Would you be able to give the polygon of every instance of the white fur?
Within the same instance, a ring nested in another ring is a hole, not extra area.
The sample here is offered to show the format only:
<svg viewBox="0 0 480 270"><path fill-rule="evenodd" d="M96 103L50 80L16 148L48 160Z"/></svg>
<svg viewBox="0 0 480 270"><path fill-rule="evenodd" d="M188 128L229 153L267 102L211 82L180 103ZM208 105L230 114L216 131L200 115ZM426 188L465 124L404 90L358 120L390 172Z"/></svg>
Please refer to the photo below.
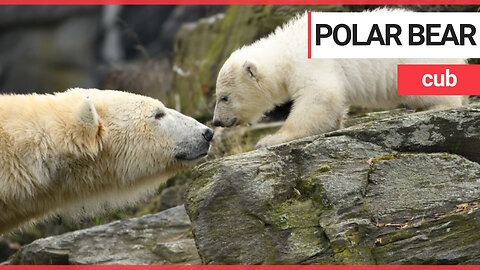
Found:
<svg viewBox="0 0 480 270"><path fill-rule="evenodd" d="M389 108L402 104L417 109L431 109L461 106L466 99L461 96L397 96L396 90L397 82L397 64L411 63L466 64L466 59L307 59L307 18L305 14L296 17L283 26L278 28L267 37L233 52L220 71L217 80L217 102L214 116L214 120L230 123L235 119L237 124L256 122L264 113L279 105L293 99L294 103L291 113L282 128L275 134L264 138L256 145L259 147L272 145L303 137L331 131L341 127L341 120L348 107L353 105L371 108ZM253 80L243 69L246 63L250 66L254 63L256 74ZM389 12L393 16L401 16L402 10L389 10L381 9L373 12ZM229 96L228 102L221 102L221 96Z"/></svg>
<svg viewBox="0 0 480 270"><path fill-rule="evenodd" d="M66 92L53 95L4 95L0 97L0 234L11 230L19 225L62 212L69 215L88 214L105 209L131 203L151 193L170 176L191 164L174 158L177 147L201 141L202 147L209 146L201 134L208 128L193 119L167 108L159 101L151 98L118 91L104 91L93 89L73 89ZM159 110L165 115L159 119L154 117Z"/></svg>

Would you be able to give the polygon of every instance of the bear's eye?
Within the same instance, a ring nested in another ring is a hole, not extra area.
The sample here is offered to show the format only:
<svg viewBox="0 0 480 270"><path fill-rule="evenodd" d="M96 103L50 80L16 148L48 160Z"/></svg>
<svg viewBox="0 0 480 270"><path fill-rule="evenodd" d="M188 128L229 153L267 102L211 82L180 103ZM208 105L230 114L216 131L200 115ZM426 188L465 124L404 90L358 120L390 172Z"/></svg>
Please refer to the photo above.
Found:
<svg viewBox="0 0 480 270"><path fill-rule="evenodd" d="M222 96L220 99L221 101L226 102L230 99L229 98L228 96Z"/></svg>
<svg viewBox="0 0 480 270"><path fill-rule="evenodd" d="M165 113L161 111L157 111L159 112L156 112L154 117L155 117L156 120L158 120L165 116Z"/></svg>

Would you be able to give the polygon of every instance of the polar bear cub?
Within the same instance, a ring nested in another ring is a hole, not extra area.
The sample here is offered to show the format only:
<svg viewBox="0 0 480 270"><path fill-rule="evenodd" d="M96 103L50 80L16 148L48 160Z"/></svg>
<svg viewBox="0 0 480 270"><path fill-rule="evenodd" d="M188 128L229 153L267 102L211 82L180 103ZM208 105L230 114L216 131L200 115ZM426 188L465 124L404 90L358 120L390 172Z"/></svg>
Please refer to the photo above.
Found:
<svg viewBox="0 0 480 270"><path fill-rule="evenodd" d="M153 191L169 177L192 164L207 154L213 134L211 129L191 118L167 108L158 100L125 92L90 89L74 89L53 95L0 95L0 234L11 230L24 223L62 212L72 215L80 210L89 212L122 205L134 201Z"/></svg>
<svg viewBox="0 0 480 270"><path fill-rule="evenodd" d="M233 52L224 64L218 75L216 89L217 97L213 121L213 125L226 127L255 122L266 112L271 111L276 106L292 100L294 105L285 123L277 133L263 138L258 142L257 147L269 146L308 136L324 133L341 128L342 119L349 106L355 105L370 108L388 108L403 104L419 110L461 106L467 98L460 96L398 96L396 92L397 82L397 64L415 63L442 64L466 64L465 59L307 59L307 16L303 15L295 18L266 37ZM373 12L405 12L397 11L379 10Z"/></svg>

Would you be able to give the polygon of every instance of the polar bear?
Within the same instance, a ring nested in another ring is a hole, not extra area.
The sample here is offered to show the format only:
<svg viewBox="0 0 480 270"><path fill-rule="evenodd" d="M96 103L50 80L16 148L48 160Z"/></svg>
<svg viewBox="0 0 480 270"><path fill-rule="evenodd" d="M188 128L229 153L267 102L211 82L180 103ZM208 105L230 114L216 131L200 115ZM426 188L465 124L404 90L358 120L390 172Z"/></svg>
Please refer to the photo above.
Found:
<svg viewBox="0 0 480 270"><path fill-rule="evenodd" d="M465 59L307 59L307 19L306 14L293 19L266 37L233 52L224 64L218 74L216 88L216 103L212 125L226 127L255 122L266 112L271 111L276 106L293 100L292 109L284 124L278 132L263 138L258 142L257 147L269 146L308 136L324 133L341 128L342 119L349 106L355 105L370 108L388 108L403 104L418 110L443 108L461 106L467 98L460 96L398 96L396 92L397 82L396 78L397 64L411 63L466 64ZM375 12L403 12L399 11L379 10Z"/></svg>
<svg viewBox="0 0 480 270"><path fill-rule="evenodd" d="M211 129L191 118L165 107L159 100L120 91L76 88L65 92L52 95L0 95L0 234L11 230L24 223L45 218L56 213L81 214L134 202L152 191L169 177L192 164L207 154L213 134Z"/></svg>

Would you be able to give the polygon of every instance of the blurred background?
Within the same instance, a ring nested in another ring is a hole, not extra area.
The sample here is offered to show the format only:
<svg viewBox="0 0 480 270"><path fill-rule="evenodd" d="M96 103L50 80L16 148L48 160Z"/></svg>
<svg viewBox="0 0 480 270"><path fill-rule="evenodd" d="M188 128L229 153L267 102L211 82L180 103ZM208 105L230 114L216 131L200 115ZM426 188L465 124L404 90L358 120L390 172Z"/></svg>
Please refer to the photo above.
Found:
<svg viewBox="0 0 480 270"><path fill-rule="evenodd" d="M138 93L159 99L167 106L191 116L208 125L213 113L216 76L220 67L233 50L264 36L298 13L306 10L319 11L360 11L378 6L326 6L4 6L0 7L0 93L49 93L63 91L71 87L114 89ZM159 195L135 207L74 223L58 217L49 221L0 238L0 262L24 245L38 238L105 223L117 219L157 212L183 203L183 194L190 178L188 172L169 180L167 184L159 189ZM260 136L278 128L278 122L287 116L290 104L286 104L267 116L262 124L249 128L237 128L226 131L218 130L210 159L251 150ZM421 11L478 11L478 6L443 6L409 6L405 8ZM352 109L353 113L361 113L362 109ZM220 136L228 131L228 136Z"/></svg>

